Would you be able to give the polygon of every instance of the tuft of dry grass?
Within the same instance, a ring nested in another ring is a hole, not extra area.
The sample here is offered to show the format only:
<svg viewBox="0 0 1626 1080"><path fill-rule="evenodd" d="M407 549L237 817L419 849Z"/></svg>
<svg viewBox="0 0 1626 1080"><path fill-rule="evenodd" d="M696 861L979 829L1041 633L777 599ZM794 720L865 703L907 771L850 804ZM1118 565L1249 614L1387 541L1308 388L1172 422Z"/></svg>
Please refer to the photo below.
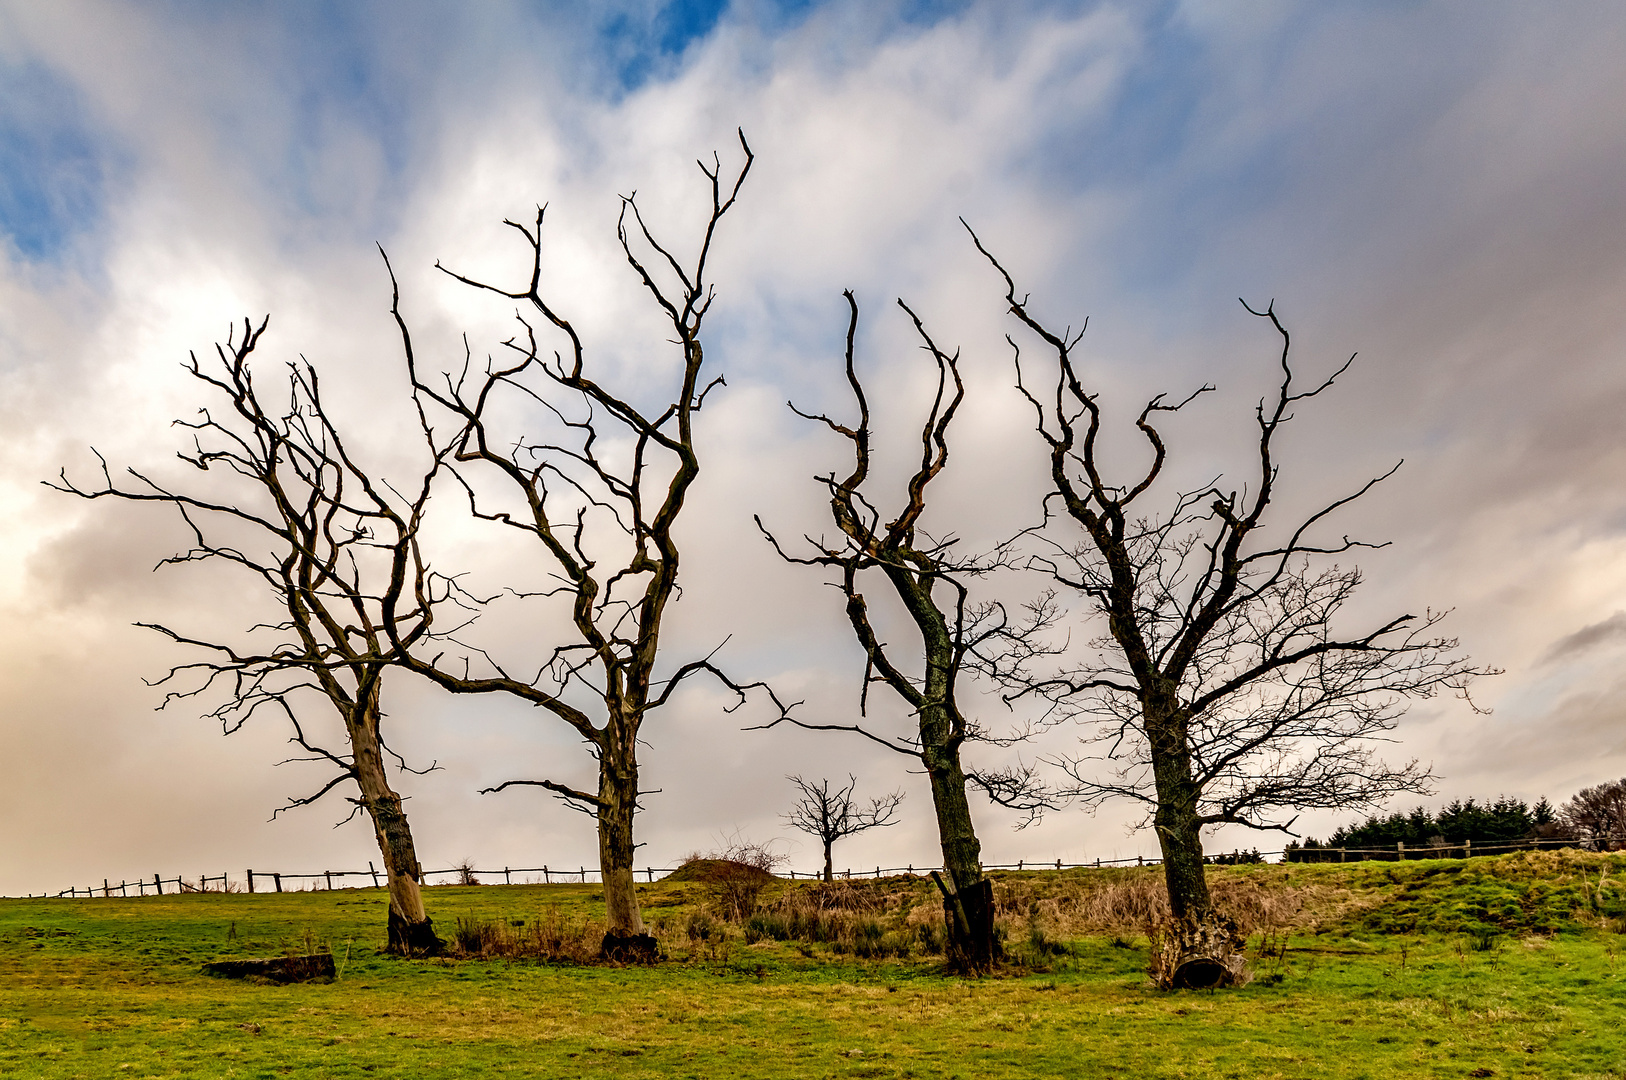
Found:
<svg viewBox="0 0 1626 1080"><path fill-rule="evenodd" d="M503 920L474 916L457 918L452 938L448 943L448 955L461 959L531 959L550 962L587 963L597 959L605 928L584 919L579 922L567 919L556 905L536 918Z"/></svg>

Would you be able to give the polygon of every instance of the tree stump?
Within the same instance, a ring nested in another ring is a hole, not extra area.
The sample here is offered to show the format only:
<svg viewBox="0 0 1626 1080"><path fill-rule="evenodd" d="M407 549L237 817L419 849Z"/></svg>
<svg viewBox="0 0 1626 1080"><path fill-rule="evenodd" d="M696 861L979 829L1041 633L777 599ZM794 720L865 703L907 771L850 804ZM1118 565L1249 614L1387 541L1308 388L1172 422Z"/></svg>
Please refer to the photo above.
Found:
<svg viewBox="0 0 1626 1080"><path fill-rule="evenodd" d="M318 954L221 961L205 964L202 969L205 974L219 977L245 979L282 984L313 981L331 981L335 976L335 961L330 952Z"/></svg>
<svg viewBox="0 0 1626 1080"><path fill-rule="evenodd" d="M949 894L941 879L937 878L938 885L944 892L943 905L948 932L945 953L948 969L953 973L978 975L990 972L1000 957L1000 948L994 932L995 906L991 881L984 879L957 893ZM962 927L960 917L962 913L966 924Z"/></svg>
<svg viewBox="0 0 1626 1080"><path fill-rule="evenodd" d="M1250 980L1242 950L1246 940L1238 933L1235 922L1211 912L1205 919L1185 917L1151 933L1151 960L1150 973L1160 989L1213 989L1242 986Z"/></svg>

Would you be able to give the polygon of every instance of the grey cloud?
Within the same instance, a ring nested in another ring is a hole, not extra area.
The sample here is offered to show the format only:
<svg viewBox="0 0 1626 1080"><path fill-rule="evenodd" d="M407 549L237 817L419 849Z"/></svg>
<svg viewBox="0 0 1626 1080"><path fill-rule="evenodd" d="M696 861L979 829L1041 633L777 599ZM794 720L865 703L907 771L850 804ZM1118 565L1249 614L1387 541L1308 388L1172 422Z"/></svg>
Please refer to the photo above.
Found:
<svg viewBox="0 0 1626 1080"><path fill-rule="evenodd" d="M907 455L923 369L889 301L905 295L943 341L962 345L973 384L936 526L977 539L1031 508L1043 462L1013 391L999 292L954 220L965 213L1057 323L1093 317L1084 345L1110 411L1213 380L1222 391L1167 427L1176 469L1208 475L1245 454L1253 399L1273 377L1271 343L1233 298L1278 299L1310 373L1363 353L1339 389L1305 408L1284 446L1283 509L1347 490L1404 455L1408 466L1333 529L1396 543L1369 558L1363 614L1456 607L1449 625L1483 661L1510 669L1481 689L1490 721L1444 703L1402 723L1391 757L1433 759L1455 794L1551 794L1622 772L1608 675L1556 667L1626 633L1626 512L1621 435L1626 139L1620 47L1626 16L1609 8L1318 5L1240 25L1192 5L1172 24L1202 59L1187 65L1136 8L972 5L953 18L900 31L854 2L823 7L777 38L735 13L663 77L608 97L581 92L558 60L584 33L495 4L452 17L406 3L362 37L371 82L353 97L301 102L300 84L336 59L307 53L277 15L184 17L185 7L90 5L77 17L12 3L13 50L36 50L138 156L90 237L103 265L47 283L25 267L0 264L4 445L0 640L29 647L3 684L7 812L28 820L28 843L0 857L0 892L141 872L367 861L365 829L332 831L322 808L263 824L304 775L270 766L286 752L275 724L223 741L185 710L156 714L140 679L175 663L177 651L126 629L138 617L237 627L250 597L149 568L170 546L165 523L43 501L32 486L93 442L115 462L157 466L174 449L165 424L199 404L174 364L244 313L273 312L271 365L304 352L321 367L367 453L405 472L410 448L389 402L401 375L374 238L391 250L423 357L461 359L465 329L479 358L512 330L512 310L450 286L432 262L500 278L516 255L499 222L550 201L549 282L614 379L656 378L664 359L637 334L647 313L613 247L614 193L637 188L661 224L688 221L696 154L729 147L736 124L751 135L760 166L717 247L720 290L709 348L731 377L705 411L707 468L687 520L694 549L669 641L697 655L733 634L720 658L804 696L820 715L850 717L861 667L830 589L772 556L749 522L758 511L787 537L823 527L815 474L838 464L843 449L783 410L783 400L840 413L841 287L858 289L884 454ZM426 860L592 862L593 838L578 816L533 793L475 796L476 788L521 775L579 776L590 765L574 741L532 710L453 700L401 679L386 690L401 749L446 771L404 782L421 817ZM876 791L918 781L851 741L792 732L747 733L698 691L646 729L655 802L641 838L657 864L737 828L756 839L783 835L784 772L854 773ZM978 810L989 862L1151 851L1111 808L1094 818L1068 813L1016 835L1000 811ZM466 522L436 532L437 559L497 581L524 559ZM912 823L855 843L851 858L899 865L932 857L924 792L911 793ZM129 825L116 839L85 840L85 779L68 764L84 745L98 748L89 780ZM514 613L483 630L521 651L546 621Z"/></svg>
<svg viewBox="0 0 1626 1080"><path fill-rule="evenodd" d="M1626 637L1626 611L1617 611L1607 619L1587 626L1554 642L1542 658L1541 664L1550 664L1577 656L1596 648Z"/></svg>

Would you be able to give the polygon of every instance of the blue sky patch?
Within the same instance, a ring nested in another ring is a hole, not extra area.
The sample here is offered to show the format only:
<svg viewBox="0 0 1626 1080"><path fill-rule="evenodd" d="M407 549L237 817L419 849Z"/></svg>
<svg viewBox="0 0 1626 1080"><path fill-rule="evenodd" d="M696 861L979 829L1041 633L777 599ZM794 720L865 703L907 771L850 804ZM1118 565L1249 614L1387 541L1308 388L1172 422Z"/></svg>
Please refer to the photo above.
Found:
<svg viewBox="0 0 1626 1080"><path fill-rule="evenodd" d="M0 66L0 228L9 246L28 260L43 261L56 257L77 234L90 229L100 219L104 197L106 168L104 154L83 115L83 109L74 91L37 64L15 67Z"/></svg>

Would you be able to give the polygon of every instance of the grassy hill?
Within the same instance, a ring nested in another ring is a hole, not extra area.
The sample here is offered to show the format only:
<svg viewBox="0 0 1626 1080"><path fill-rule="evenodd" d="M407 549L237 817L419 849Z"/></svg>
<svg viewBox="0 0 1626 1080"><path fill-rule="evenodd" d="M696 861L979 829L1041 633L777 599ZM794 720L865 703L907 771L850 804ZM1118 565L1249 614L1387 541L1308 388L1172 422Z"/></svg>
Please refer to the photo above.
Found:
<svg viewBox="0 0 1626 1080"><path fill-rule="evenodd" d="M726 898L707 880L648 883L640 891L669 961L654 968L615 968L569 961L590 951L603 910L595 885L435 887L425 895L438 928L464 955L419 962L381 956L385 902L382 890L0 902L0 1075L24 1077L243 1077L486 1076L673 1077L1618 1077L1626 1060L1626 990L1616 969L1626 914L1626 856L1544 852L1463 861L1214 867L1212 887L1249 931L1254 984L1225 993L1158 993L1147 984L1144 927L1164 901L1155 868L995 874L1011 969L979 982L941 977L932 934L939 911L931 883L904 877L846 884L767 883L745 921L720 918ZM331 948L339 975L331 984L255 985L202 975L205 961L312 949Z"/></svg>

